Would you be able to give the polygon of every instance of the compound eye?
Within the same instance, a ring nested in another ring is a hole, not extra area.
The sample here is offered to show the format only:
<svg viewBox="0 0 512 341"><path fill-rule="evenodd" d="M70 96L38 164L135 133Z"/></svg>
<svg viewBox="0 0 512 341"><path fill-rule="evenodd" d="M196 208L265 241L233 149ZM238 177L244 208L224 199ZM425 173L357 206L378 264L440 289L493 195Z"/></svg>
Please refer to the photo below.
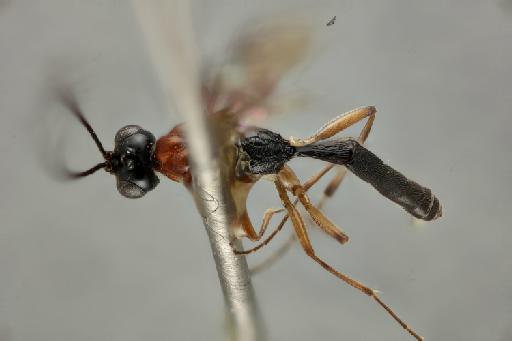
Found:
<svg viewBox="0 0 512 341"><path fill-rule="evenodd" d="M148 192L136 184L132 182L124 180L119 180L118 178L117 184L117 188L119 193L125 197L134 199L139 198L143 196Z"/></svg>
<svg viewBox="0 0 512 341"><path fill-rule="evenodd" d="M115 136L115 144L117 145L121 144L129 137L138 133L144 132L144 129L137 125L127 125L118 130Z"/></svg>
<svg viewBox="0 0 512 341"><path fill-rule="evenodd" d="M140 198L153 189L159 184L159 180L155 173L152 169L147 169L136 167L133 171L123 167L117 171L116 175L117 183L117 188L120 194L128 198Z"/></svg>

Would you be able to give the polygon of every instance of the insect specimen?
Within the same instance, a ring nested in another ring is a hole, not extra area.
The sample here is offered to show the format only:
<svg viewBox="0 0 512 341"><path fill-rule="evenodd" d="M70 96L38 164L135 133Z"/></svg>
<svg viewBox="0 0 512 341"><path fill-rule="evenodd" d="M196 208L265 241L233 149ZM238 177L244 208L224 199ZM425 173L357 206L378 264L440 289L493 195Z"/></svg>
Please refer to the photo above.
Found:
<svg viewBox="0 0 512 341"><path fill-rule="evenodd" d="M405 329L418 340L423 339L398 317L394 311L382 301L376 291L336 270L316 255L309 238L304 221L296 207L299 202L316 224L327 234L342 244L348 242L349 237L323 214L310 200L307 191L334 166L343 166L415 217L424 220L432 220L441 216L442 209L438 199L432 194L431 190L416 183L384 163L374 154L363 146L372 128L376 112L374 107L362 107L335 118L326 124L316 133L304 139L292 138L286 139L273 131L239 123L241 114L266 111L260 103L269 96L282 74L286 72L292 63L283 57L262 58L262 52L268 53L268 48L262 40L248 39L239 51L244 51L238 58L249 77L245 77L246 88L224 82L214 77L212 82L206 82L203 91L203 100L210 124L215 131L229 131L218 143L219 157L228 161L231 165L226 176L234 202L234 212L231 224L234 237L240 238L244 237L256 242L263 238L273 215L280 210L267 210L258 232L252 224L245 205L252 186L263 177L272 181L288 217L292 222L295 234L306 254L327 271L372 298ZM106 151L96 134L83 115L75 98L69 93L63 93L62 101L87 129L105 159L88 170L68 174L74 178L84 177L103 169L116 176L117 188L120 194L129 198L140 198L156 187L159 182L156 172L160 172L170 179L184 184L187 188L192 189L193 180L188 161L187 145L182 125L177 125L167 134L156 140L153 134L136 125L125 126L116 133L114 151ZM330 164L303 184L287 164L294 157L316 158ZM334 138L336 134L365 119L365 124L358 138ZM283 50L299 56L302 52L302 41L291 41L284 37L281 43L270 46L289 44ZM251 250L234 252L241 254L249 253L267 244L282 229L281 225L267 239ZM338 173L328 189L332 193L338 186L343 176ZM270 64L261 64L260 60L268 60ZM289 194L296 198L294 204L290 199ZM280 39L273 35L273 43ZM251 65L255 68L251 71L247 71Z"/></svg>
<svg viewBox="0 0 512 341"><path fill-rule="evenodd" d="M326 25L326 26L330 26L334 24L336 20L336 16L334 16Z"/></svg>

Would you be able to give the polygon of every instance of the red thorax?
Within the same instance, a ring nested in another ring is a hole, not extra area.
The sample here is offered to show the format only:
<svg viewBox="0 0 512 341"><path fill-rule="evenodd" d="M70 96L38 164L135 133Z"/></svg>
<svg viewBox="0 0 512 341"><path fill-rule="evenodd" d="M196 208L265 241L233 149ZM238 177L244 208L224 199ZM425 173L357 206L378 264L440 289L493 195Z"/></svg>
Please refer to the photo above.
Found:
<svg viewBox="0 0 512 341"><path fill-rule="evenodd" d="M160 172L172 180L178 182L182 182L185 186L190 187L192 179L188 159L188 152L185 143L183 128L183 124L179 124L172 129L169 133L159 138L156 143L155 156L158 163L156 170Z"/></svg>

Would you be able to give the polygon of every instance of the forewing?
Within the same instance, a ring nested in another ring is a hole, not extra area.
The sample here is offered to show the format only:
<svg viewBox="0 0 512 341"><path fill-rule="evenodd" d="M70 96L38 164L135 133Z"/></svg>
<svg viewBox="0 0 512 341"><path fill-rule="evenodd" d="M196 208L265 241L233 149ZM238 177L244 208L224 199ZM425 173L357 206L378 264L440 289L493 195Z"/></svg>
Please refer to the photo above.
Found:
<svg viewBox="0 0 512 341"><path fill-rule="evenodd" d="M203 99L209 112L213 113L226 109L240 116L239 121L248 120L252 123L267 115L270 108L270 98L274 93L280 82L289 72L304 61L308 55L313 39L313 31L304 19L295 16L284 19L281 17L245 26L245 30L234 39L227 56L220 64L207 66L202 75L202 81Z"/></svg>

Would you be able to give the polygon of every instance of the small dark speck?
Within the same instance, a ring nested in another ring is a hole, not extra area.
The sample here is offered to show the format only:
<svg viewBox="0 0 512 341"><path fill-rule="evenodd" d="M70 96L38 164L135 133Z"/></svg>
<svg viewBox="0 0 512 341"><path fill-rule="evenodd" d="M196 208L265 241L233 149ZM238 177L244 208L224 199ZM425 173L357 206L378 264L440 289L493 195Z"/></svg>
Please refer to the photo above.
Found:
<svg viewBox="0 0 512 341"><path fill-rule="evenodd" d="M326 26L330 26L334 24L336 19L336 16L334 16L326 25Z"/></svg>

